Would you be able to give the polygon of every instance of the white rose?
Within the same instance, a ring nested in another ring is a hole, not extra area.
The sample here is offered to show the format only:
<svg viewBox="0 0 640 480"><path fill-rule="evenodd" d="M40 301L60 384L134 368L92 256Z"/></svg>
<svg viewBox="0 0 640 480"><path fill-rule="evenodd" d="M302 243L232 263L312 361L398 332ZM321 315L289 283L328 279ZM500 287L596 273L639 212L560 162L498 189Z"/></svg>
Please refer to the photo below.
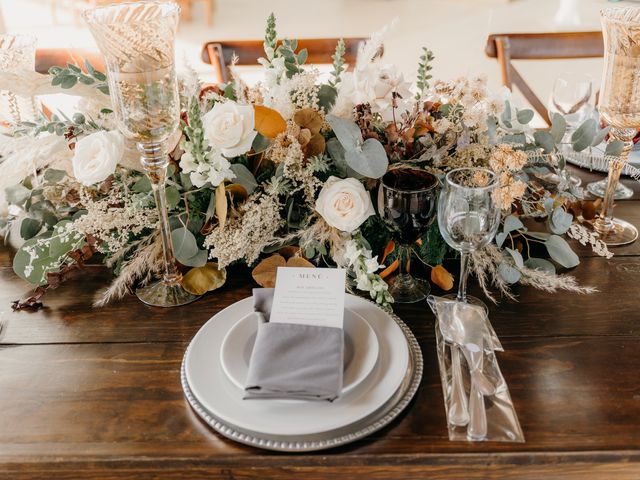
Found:
<svg viewBox="0 0 640 480"><path fill-rule="evenodd" d="M375 214L369 194L358 180L349 178L343 180L332 176L325 183L317 199L315 209L330 226L349 233L356 229L370 216Z"/></svg>
<svg viewBox="0 0 640 480"><path fill-rule="evenodd" d="M245 105L240 105L231 101L226 102L219 102L208 112L202 117L205 136L211 145L219 148L222 153L228 157L234 157L245 153L250 150L253 141L257 133L254 129L254 110L253 106Z"/></svg>
<svg viewBox="0 0 640 480"><path fill-rule="evenodd" d="M395 100L399 111L395 113L399 117L398 112L402 113L408 109L411 94L409 90L409 83L404 81L403 74L397 70L394 65L380 65L376 63L370 63L366 68L355 71L355 84L357 103L370 103L373 112L380 113L385 121L390 121L393 117L392 113L393 97L394 92L400 96Z"/></svg>
<svg viewBox="0 0 640 480"><path fill-rule="evenodd" d="M81 139L75 144L74 155L72 159L73 173L75 178L86 187L102 181L114 173L117 165L123 157L124 149L124 138L119 132L114 130L109 132L105 131L100 131L89 135Z"/></svg>

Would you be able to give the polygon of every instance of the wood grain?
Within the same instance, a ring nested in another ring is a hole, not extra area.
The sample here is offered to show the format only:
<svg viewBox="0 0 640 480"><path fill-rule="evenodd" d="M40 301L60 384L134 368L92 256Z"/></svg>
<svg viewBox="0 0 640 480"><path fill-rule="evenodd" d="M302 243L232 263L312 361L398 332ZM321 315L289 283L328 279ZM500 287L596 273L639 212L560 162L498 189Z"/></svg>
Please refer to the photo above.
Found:
<svg viewBox="0 0 640 480"><path fill-rule="evenodd" d="M415 333L425 357L424 378L413 402L391 425L367 439L329 451L300 455L266 452L236 444L216 434L195 415L184 398L178 377L182 357L190 339L213 314L249 295L255 285L246 269L231 269L227 285L189 306L168 310L144 306L133 295L99 310L90 308L96 291L108 284L111 275L99 265L88 266L82 274L46 296L46 308L38 312L11 312L10 302L28 291L28 285L14 276L11 267L12 250L0 247L0 317L6 325L0 336L0 479L244 479L384 479L463 478L472 480L493 478L544 479L640 479L640 384L637 373L640 362L640 311L637 292L640 272L640 242L615 250L620 254L608 261L580 248L581 264L570 272L583 284L595 285L599 291L593 295L546 294L531 288L516 288L518 302L504 301L490 308L490 318L506 350L498 356L526 437L525 444L449 442L447 435L442 394L434 346L434 319L426 304L397 306L396 311ZM640 201L619 202L616 214L640 225ZM600 174L581 174L592 181ZM480 294L472 279L471 293Z"/></svg>

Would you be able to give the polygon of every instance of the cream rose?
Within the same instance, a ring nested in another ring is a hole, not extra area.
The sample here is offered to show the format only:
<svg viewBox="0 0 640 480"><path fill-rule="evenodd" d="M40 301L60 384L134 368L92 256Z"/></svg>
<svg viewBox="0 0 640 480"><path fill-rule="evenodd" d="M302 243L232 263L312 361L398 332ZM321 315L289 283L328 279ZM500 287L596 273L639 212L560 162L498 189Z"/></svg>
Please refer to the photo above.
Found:
<svg viewBox="0 0 640 480"><path fill-rule="evenodd" d="M218 148L225 156L230 157L241 155L250 150L253 141L257 133L254 129L254 110L253 106L245 105L239 105L232 101L216 103L212 109L203 116L203 123L205 136L211 145Z"/></svg>
<svg viewBox="0 0 640 480"><path fill-rule="evenodd" d="M332 176L325 183L317 199L315 209L329 225L345 232L351 232L358 228L367 218L375 213L369 194L365 189L361 182L353 178L341 179Z"/></svg>
<svg viewBox="0 0 640 480"><path fill-rule="evenodd" d="M114 173L117 165L123 157L124 151L124 138L119 132L114 130L109 132L105 131L100 131L89 135L81 139L75 144L74 155L72 159L72 164L74 177L81 183L86 186L92 185L102 181Z"/></svg>

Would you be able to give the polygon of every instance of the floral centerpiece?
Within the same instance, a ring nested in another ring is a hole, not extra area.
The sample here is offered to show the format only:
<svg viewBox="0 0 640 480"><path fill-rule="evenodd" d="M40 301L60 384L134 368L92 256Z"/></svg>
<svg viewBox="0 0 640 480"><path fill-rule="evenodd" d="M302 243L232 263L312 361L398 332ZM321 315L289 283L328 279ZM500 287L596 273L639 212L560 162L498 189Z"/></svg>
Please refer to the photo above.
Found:
<svg viewBox="0 0 640 480"><path fill-rule="evenodd" d="M362 47L351 72L345 66L343 41L336 46L331 75L323 82L317 70L304 66L308 52L297 49L297 41L277 41L274 16L269 17L264 43L264 81L250 88L237 78L227 85L203 86L190 71L181 78L182 126L172 140L167 191L175 256L185 270L184 287L197 295L221 286L226 278L225 267L240 262L253 268L254 277L261 285L272 285L277 265L338 266L348 269L351 288L368 293L380 306L393 303L385 280L398 266L390 229L378 213L378 184L384 173L393 168L422 168L440 176L453 168L479 165L497 172L501 183L494 199L503 208L503 222L495 243L472 257L472 268L490 299L492 285L509 297L509 285L517 282L548 290L591 291L555 269L574 267L580 261L563 237L565 233L593 246L599 254L610 256L604 244L577 222L595 215L594 208L568 183L560 148L567 125L557 114L549 131L533 131L529 125L534 112L513 108L506 93L490 94L483 78L461 78L451 82L431 82L433 54L426 48L420 59L416 84L411 85L397 69L379 58L385 30L376 34ZM66 91L84 98L79 111L70 117L60 114L39 121L9 126L0 146L4 174L0 182L0 208L5 236L19 244L14 260L15 273L37 288L28 299L15 302L15 308L38 306L40 297L95 255L116 274L113 283L96 297L97 306L125 295L133 284L147 282L160 267L161 248L157 234L157 218L149 181L139 170L136 150L115 129L105 75L86 63L83 69L74 65L52 68L48 77L31 72L0 74L0 86L24 95ZM442 265L447 249L435 224L414 246L415 257L431 270L431 280L448 290L454 280ZM587 121L571 137L573 149L580 150L598 144L609 131ZM546 229L531 229L526 223L533 218ZM610 153L621 147L613 142Z"/></svg>

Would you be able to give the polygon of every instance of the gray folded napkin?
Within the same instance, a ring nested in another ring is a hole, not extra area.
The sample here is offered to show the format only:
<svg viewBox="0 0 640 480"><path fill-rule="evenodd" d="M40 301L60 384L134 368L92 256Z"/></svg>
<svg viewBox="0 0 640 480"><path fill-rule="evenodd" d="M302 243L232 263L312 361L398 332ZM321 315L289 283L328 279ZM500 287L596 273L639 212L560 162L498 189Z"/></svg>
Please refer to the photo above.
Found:
<svg viewBox="0 0 640 480"><path fill-rule="evenodd" d="M273 289L253 289L254 310L266 320L259 325L250 361L244 399L270 399L333 400L339 396L343 383L344 329L330 327L282 323L268 323L274 291Z"/></svg>

